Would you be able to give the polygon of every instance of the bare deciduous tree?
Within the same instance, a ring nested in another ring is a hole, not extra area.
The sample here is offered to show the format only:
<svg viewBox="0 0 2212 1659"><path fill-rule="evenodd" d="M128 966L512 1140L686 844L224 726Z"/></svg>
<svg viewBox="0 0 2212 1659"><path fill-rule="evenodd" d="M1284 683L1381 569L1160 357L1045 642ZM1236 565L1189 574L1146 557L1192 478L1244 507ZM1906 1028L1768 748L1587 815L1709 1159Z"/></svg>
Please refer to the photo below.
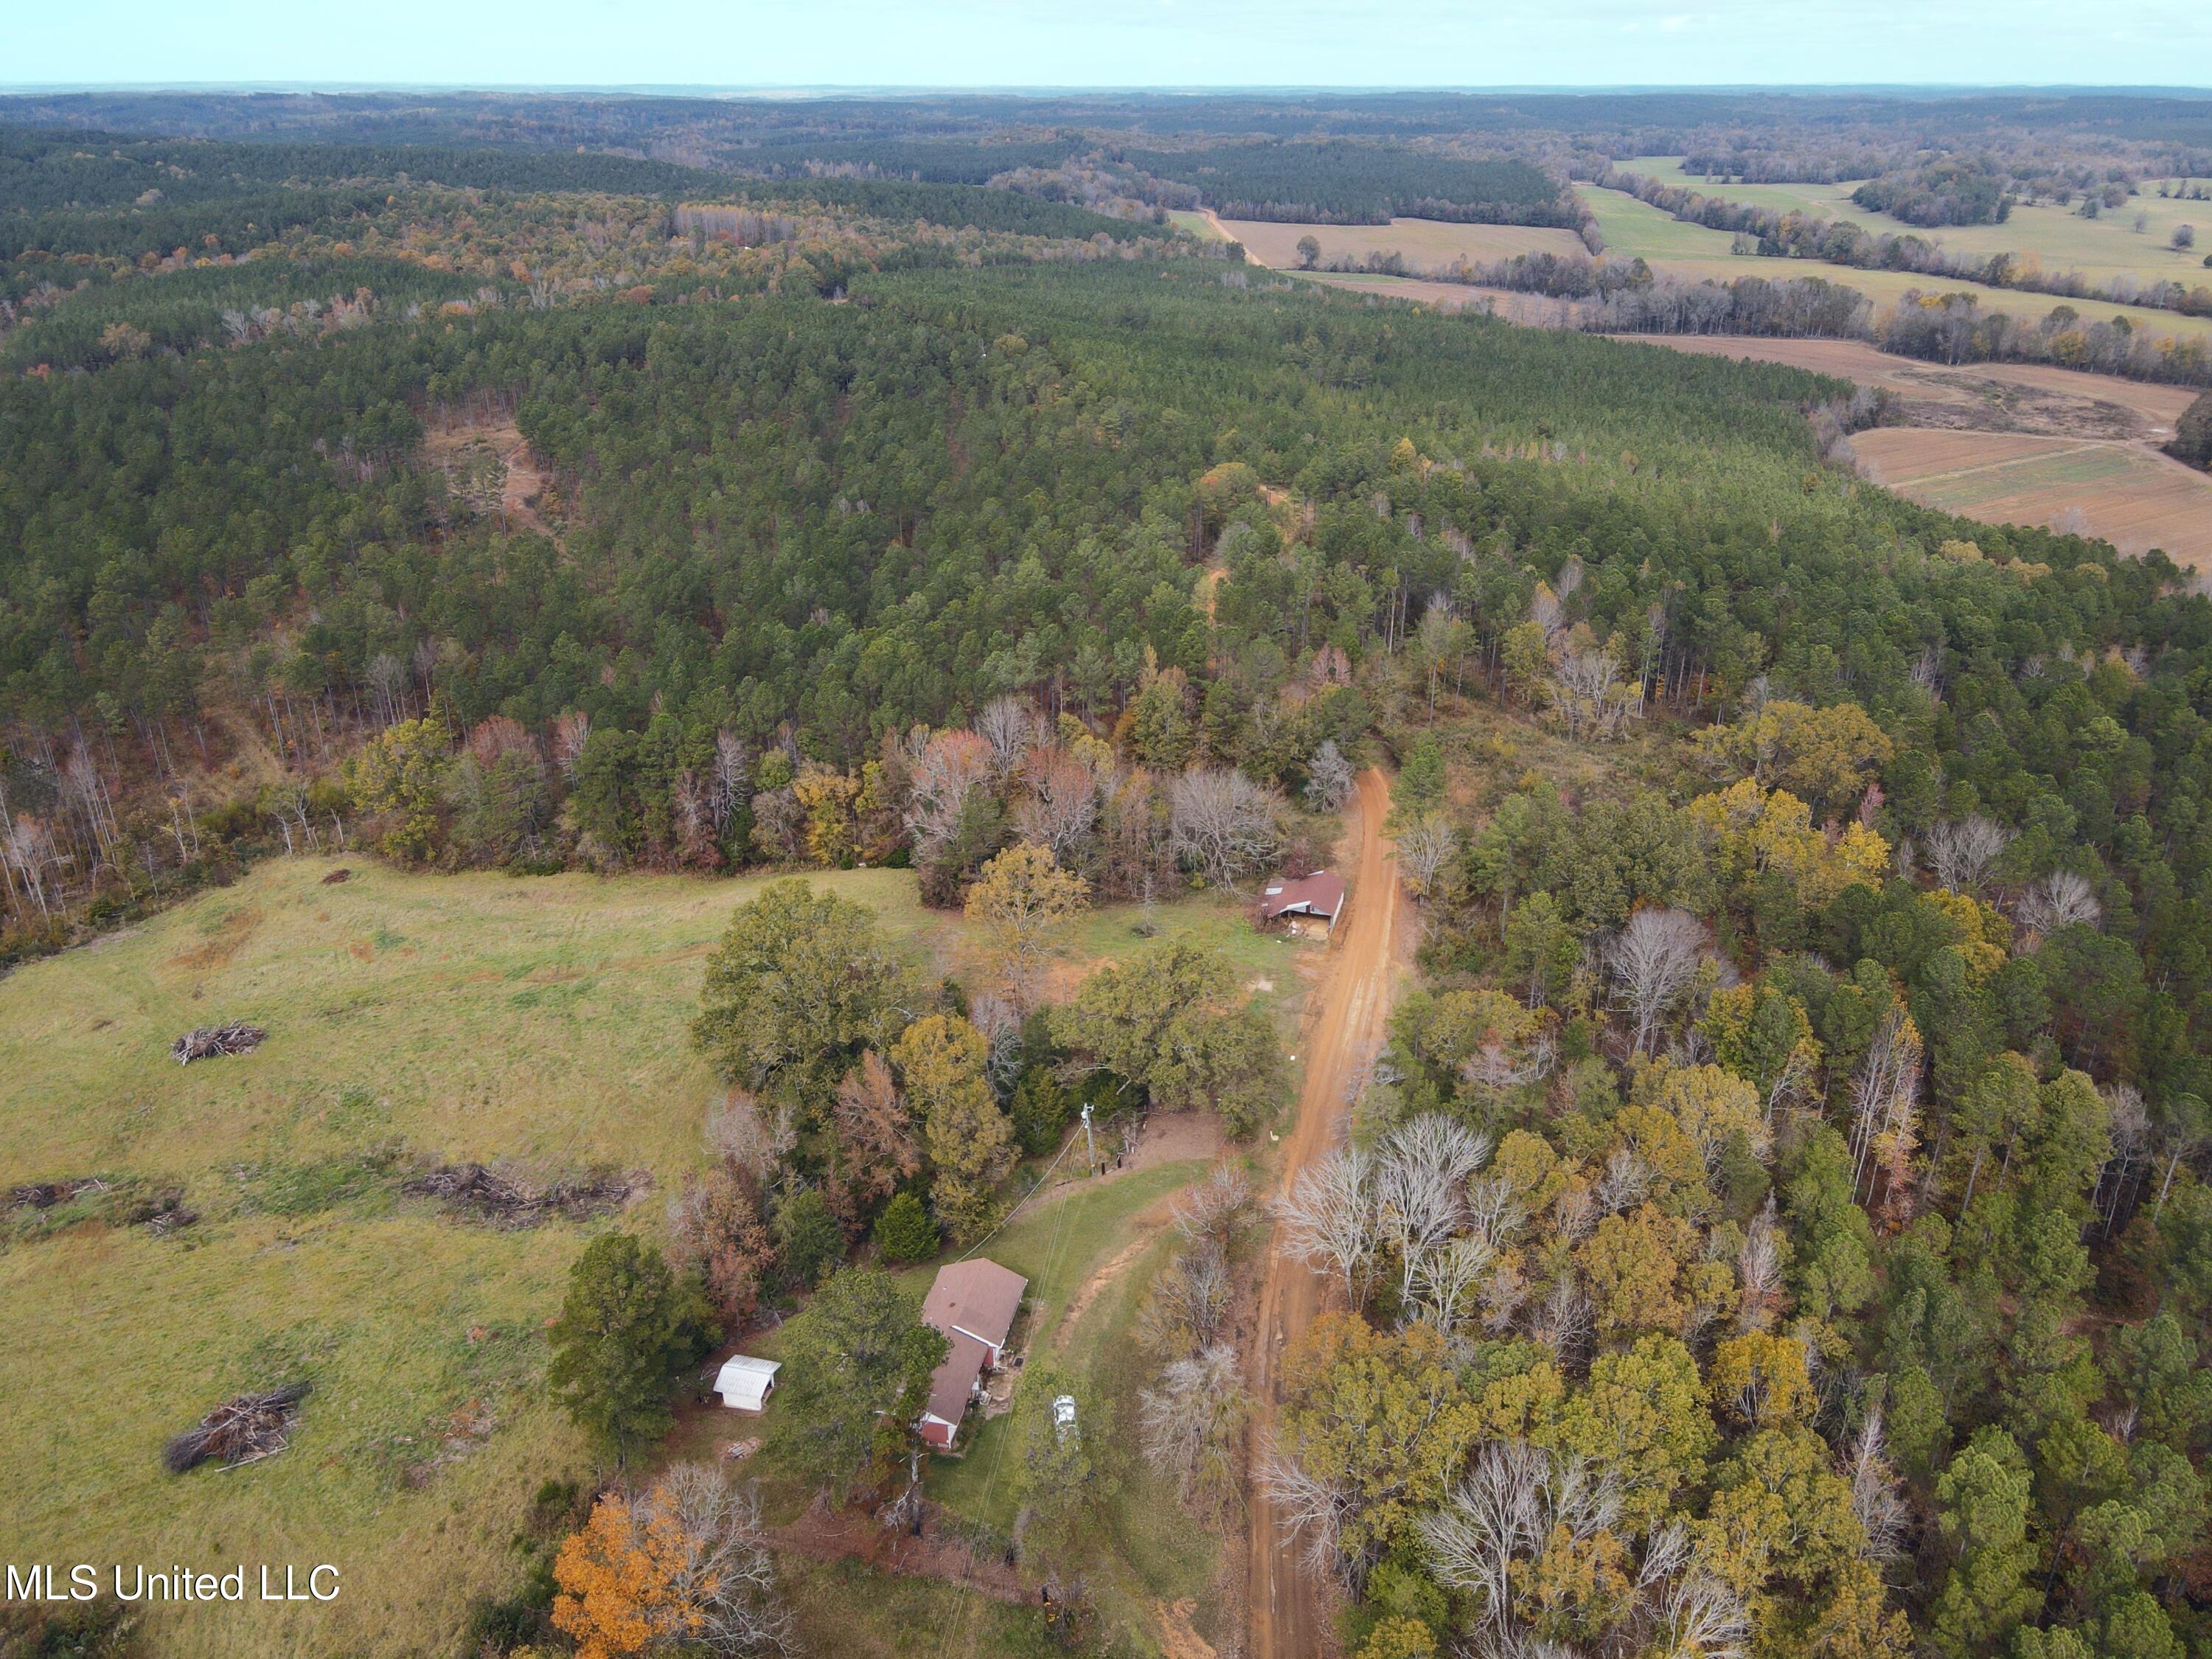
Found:
<svg viewBox="0 0 2212 1659"><path fill-rule="evenodd" d="M1282 1225L1286 1250L1308 1263L1322 1265L1341 1282L1348 1299L1355 1309L1364 1304L1376 1249L1374 1228L1373 1159L1357 1149L1343 1149L1301 1171L1273 1206Z"/></svg>
<svg viewBox="0 0 2212 1659"><path fill-rule="evenodd" d="M1440 1584L1468 1593L1488 1651L1514 1651L1522 1632L1515 1595L1516 1563L1526 1564L1544 1553L1558 1533L1571 1544L1583 1544L1620 1523L1620 1502L1617 1486L1579 1460L1559 1458L1523 1441L1502 1439L1485 1446L1468 1473L1439 1509L1422 1516L1418 1524L1427 1562Z"/></svg>
<svg viewBox="0 0 2212 1659"><path fill-rule="evenodd" d="M1006 999L992 993L981 993L972 1000L969 1019L984 1036L988 1044L985 1065L986 1075L994 1092L1003 1098L1011 1092L1021 1072L1026 1050L1019 1009Z"/></svg>
<svg viewBox="0 0 2212 1659"><path fill-rule="evenodd" d="M1753 1218L1738 1254L1739 1307L1738 1328L1747 1332L1765 1329L1771 1323L1783 1287L1783 1266L1773 1196L1770 1194L1766 1205Z"/></svg>
<svg viewBox="0 0 2212 1659"><path fill-rule="evenodd" d="M1932 873L1942 888L1961 893L1981 886L1996 860L2014 838L2012 831L1978 814L1934 826L1926 835L1923 848Z"/></svg>
<svg viewBox="0 0 2212 1659"><path fill-rule="evenodd" d="M1649 1053L1661 1019L1690 987L1706 942L1704 926L1687 912L1672 908L1644 908L1636 912L1607 947L1604 957L1615 985L1634 1018L1634 1048L1637 1053Z"/></svg>
<svg viewBox="0 0 2212 1659"><path fill-rule="evenodd" d="M1182 1252L1156 1277L1139 1321L1139 1337L1153 1352L1186 1358L1214 1345L1224 1334L1232 1290L1227 1257L1219 1244L1206 1239Z"/></svg>
<svg viewBox="0 0 2212 1659"><path fill-rule="evenodd" d="M1880 1021L1867 1051L1853 1075L1850 1091L1852 1121L1850 1143L1855 1162L1855 1197L1861 1183L1866 1184L1870 1196L1872 1170L1885 1165L1899 1165L1911 1149L1914 1105L1921 1077L1922 1040L1908 1013L1893 1005Z"/></svg>
<svg viewBox="0 0 2212 1659"><path fill-rule="evenodd" d="M577 763L589 736L591 726L588 714L569 709L556 719L553 726L551 747L554 761L564 778L573 782Z"/></svg>
<svg viewBox="0 0 2212 1659"><path fill-rule="evenodd" d="M1249 1408L1235 1349L1224 1343L1166 1365L1156 1388L1140 1392L1139 1401L1139 1442L1147 1461L1156 1471L1173 1480L1182 1503L1215 1516L1234 1500L1238 1489L1237 1442Z"/></svg>
<svg viewBox="0 0 2212 1659"><path fill-rule="evenodd" d="M1303 1540L1302 1559L1308 1571L1317 1575L1333 1571L1339 1564L1338 1544L1345 1521L1356 1507L1355 1495L1343 1486L1308 1472L1287 1455L1272 1447L1259 1459L1258 1481L1276 1510L1284 1531Z"/></svg>
<svg viewBox="0 0 2212 1659"><path fill-rule="evenodd" d="M1025 757L1035 738L1036 720L1030 708L1018 698L1006 695L993 700L984 707L975 721L975 732L990 746L993 774L1001 783L1012 775Z"/></svg>
<svg viewBox="0 0 2212 1659"><path fill-rule="evenodd" d="M1898 1488L1896 1475L1887 1459L1882 1413L1877 1409L1870 1412L1847 1450L1847 1473L1850 1482L1852 1510L1865 1534L1862 1550L1868 1558L1880 1562L1901 1556L1909 1526L1909 1510Z"/></svg>
<svg viewBox="0 0 2212 1659"><path fill-rule="evenodd" d="M1170 836L1176 856L1201 871L1211 884L1231 887L1238 876L1267 862L1279 847L1278 798L1235 769L1194 769L1173 779L1169 787Z"/></svg>
<svg viewBox="0 0 2212 1659"><path fill-rule="evenodd" d="M1426 898L1433 890L1437 877L1457 848L1457 835L1449 823L1439 814L1426 814L1401 831L1395 842L1399 872L1407 888L1417 900Z"/></svg>
<svg viewBox="0 0 2212 1659"><path fill-rule="evenodd" d="M950 730L932 734L912 757L910 793L903 817L918 863L928 864L956 835L969 793L989 781L994 762L993 750L983 738L966 730Z"/></svg>
<svg viewBox="0 0 2212 1659"><path fill-rule="evenodd" d="M709 809L717 835L725 830L743 798L750 761L743 741L726 728L717 730L708 791Z"/></svg>
<svg viewBox="0 0 2212 1659"><path fill-rule="evenodd" d="M1340 751L1334 739L1324 739L1309 763L1305 793L1310 804L1321 811L1340 812L1350 799L1356 782L1352 766Z"/></svg>
<svg viewBox="0 0 2212 1659"><path fill-rule="evenodd" d="M1638 707L1637 691L1620 681L1619 666L1608 652L1564 650L1546 687L1548 713L1561 724L1571 738L1609 739L1619 736Z"/></svg>
<svg viewBox="0 0 2212 1659"><path fill-rule="evenodd" d="M2087 878L2073 871L2056 871L2030 888L2019 904L2019 919L2033 935L2029 947L2061 928L2074 924L2096 925L2101 918L2101 908Z"/></svg>
<svg viewBox="0 0 2212 1659"><path fill-rule="evenodd" d="M719 1655L736 1656L790 1652L795 1638L792 1620L774 1598L774 1562L766 1544L756 1497L709 1462L686 1462L670 1468L636 1507L633 1522L656 1540L653 1558L669 1575L656 1603L678 1616L680 1626L665 1633Z"/></svg>
<svg viewBox="0 0 2212 1659"><path fill-rule="evenodd" d="M1062 866L1070 866L1091 838L1099 811L1099 781L1094 772L1060 747L1054 746L1032 750L1024 769L1029 793L1015 807L1015 822L1023 838L1047 848Z"/></svg>
<svg viewBox="0 0 2212 1659"><path fill-rule="evenodd" d="M1386 1139L1375 1166L1373 1231L1399 1258L1401 1304L1413 1303L1414 1285L1431 1255L1445 1246L1465 1216L1467 1180L1487 1161L1491 1144L1457 1121L1439 1113L1428 1113L1403 1124Z"/></svg>
<svg viewBox="0 0 2212 1659"><path fill-rule="evenodd" d="M709 1148L718 1156L741 1166L765 1182L797 1143L797 1131L788 1107L779 1108L772 1117L764 1112L756 1096L746 1091L732 1090L720 1106L709 1112L704 1134Z"/></svg>
<svg viewBox="0 0 2212 1659"><path fill-rule="evenodd" d="M1208 1241L1224 1246L1253 1204L1250 1184L1243 1170L1226 1161L1218 1165L1206 1180L1194 1185L1174 1205L1174 1225L1185 1241L1194 1244Z"/></svg>

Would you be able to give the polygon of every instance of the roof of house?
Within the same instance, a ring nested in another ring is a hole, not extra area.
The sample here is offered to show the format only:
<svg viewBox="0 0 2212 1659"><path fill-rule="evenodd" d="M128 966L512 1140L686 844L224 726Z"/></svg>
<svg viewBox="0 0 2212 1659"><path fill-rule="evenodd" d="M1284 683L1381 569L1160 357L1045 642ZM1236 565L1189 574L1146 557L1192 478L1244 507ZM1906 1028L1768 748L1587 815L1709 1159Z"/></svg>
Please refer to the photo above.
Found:
<svg viewBox="0 0 2212 1659"><path fill-rule="evenodd" d="M781 1365L779 1361L738 1354L726 1360L717 1373L714 1389L719 1394L756 1399L764 1398Z"/></svg>
<svg viewBox="0 0 2212 1659"><path fill-rule="evenodd" d="M1279 878L1271 881L1262 891L1262 915L1270 921L1291 911L1298 910L1334 918L1342 908L1346 889L1343 877L1327 871L1319 871L1296 880Z"/></svg>
<svg viewBox="0 0 2212 1659"><path fill-rule="evenodd" d="M984 1258L950 1264L939 1273L921 1309L924 1322L951 1338L957 1329L996 1347L1004 1346L1026 1290L1025 1278Z"/></svg>
<svg viewBox="0 0 2212 1659"><path fill-rule="evenodd" d="M959 1424L989 1353L988 1347L981 1341L963 1333L951 1335L951 1349L946 1358L932 1376L927 1411L928 1414L956 1427Z"/></svg>

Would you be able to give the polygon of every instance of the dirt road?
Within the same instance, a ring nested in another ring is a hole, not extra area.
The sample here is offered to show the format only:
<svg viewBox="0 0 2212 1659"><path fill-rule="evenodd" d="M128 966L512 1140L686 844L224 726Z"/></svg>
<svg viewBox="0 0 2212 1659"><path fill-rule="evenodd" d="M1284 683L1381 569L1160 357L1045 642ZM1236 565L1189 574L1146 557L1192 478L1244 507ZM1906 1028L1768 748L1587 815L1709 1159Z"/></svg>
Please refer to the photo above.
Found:
<svg viewBox="0 0 2212 1659"><path fill-rule="evenodd" d="M1382 833L1389 793L1382 774L1371 769L1359 778L1354 822L1341 864L1352 875L1348 908L1331 948L1331 962L1308 1003L1314 1012L1301 1038L1305 1069L1297 1120L1286 1143L1279 1178L1285 1182L1335 1146L1348 1109L1346 1085L1381 1047L1398 970L1401 895L1391 846ZM1249 1629L1245 1659L1312 1659L1323 1652L1329 1630L1316 1587L1298 1566L1297 1541L1279 1535L1277 1518L1263 1492L1254 1489L1249 1510L1247 1593ZM1271 1243L1249 1374L1257 1409L1253 1444L1263 1444L1281 1397L1279 1366L1283 1347L1322 1310L1325 1286L1302 1262L1283 1255L1279 1233Z"/></svg>

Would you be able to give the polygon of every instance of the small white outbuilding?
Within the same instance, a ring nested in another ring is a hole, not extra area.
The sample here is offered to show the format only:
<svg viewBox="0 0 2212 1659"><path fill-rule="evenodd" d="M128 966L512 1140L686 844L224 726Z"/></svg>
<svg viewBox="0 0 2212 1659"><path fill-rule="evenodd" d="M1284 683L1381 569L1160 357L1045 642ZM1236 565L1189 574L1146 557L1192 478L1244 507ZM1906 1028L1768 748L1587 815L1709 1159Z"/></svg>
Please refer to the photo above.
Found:
<svg viewBox="0 0 2212 1659"><path fill-rule="evenodd" d="M773 1392L781 1362L738 1354L726 1361L717 1375L714 1388L726 1407L753 1413L760 1412Z"/></svg>

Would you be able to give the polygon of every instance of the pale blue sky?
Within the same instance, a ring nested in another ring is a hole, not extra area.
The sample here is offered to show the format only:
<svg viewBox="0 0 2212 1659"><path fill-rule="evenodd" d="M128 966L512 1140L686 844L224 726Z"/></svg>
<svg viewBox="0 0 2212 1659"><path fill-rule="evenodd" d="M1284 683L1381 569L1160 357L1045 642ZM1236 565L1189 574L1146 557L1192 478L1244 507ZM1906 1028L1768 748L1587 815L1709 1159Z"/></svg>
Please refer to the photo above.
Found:
<svg viewBox="0 0 2212 1659"><path fill-rule="evenodd" d="M2212 85L2212 0L2124 0L2085 7L2072 0L1548 0L1509 7L1424 0L1131 0L1108 5L1045 4L1035 0L370 0L370 3L304 5L295 0L66 0L54 6L15 5L0 39L0 85L283 82L324 85L1053 86L1453 86L1914 83Z"/></svg>

